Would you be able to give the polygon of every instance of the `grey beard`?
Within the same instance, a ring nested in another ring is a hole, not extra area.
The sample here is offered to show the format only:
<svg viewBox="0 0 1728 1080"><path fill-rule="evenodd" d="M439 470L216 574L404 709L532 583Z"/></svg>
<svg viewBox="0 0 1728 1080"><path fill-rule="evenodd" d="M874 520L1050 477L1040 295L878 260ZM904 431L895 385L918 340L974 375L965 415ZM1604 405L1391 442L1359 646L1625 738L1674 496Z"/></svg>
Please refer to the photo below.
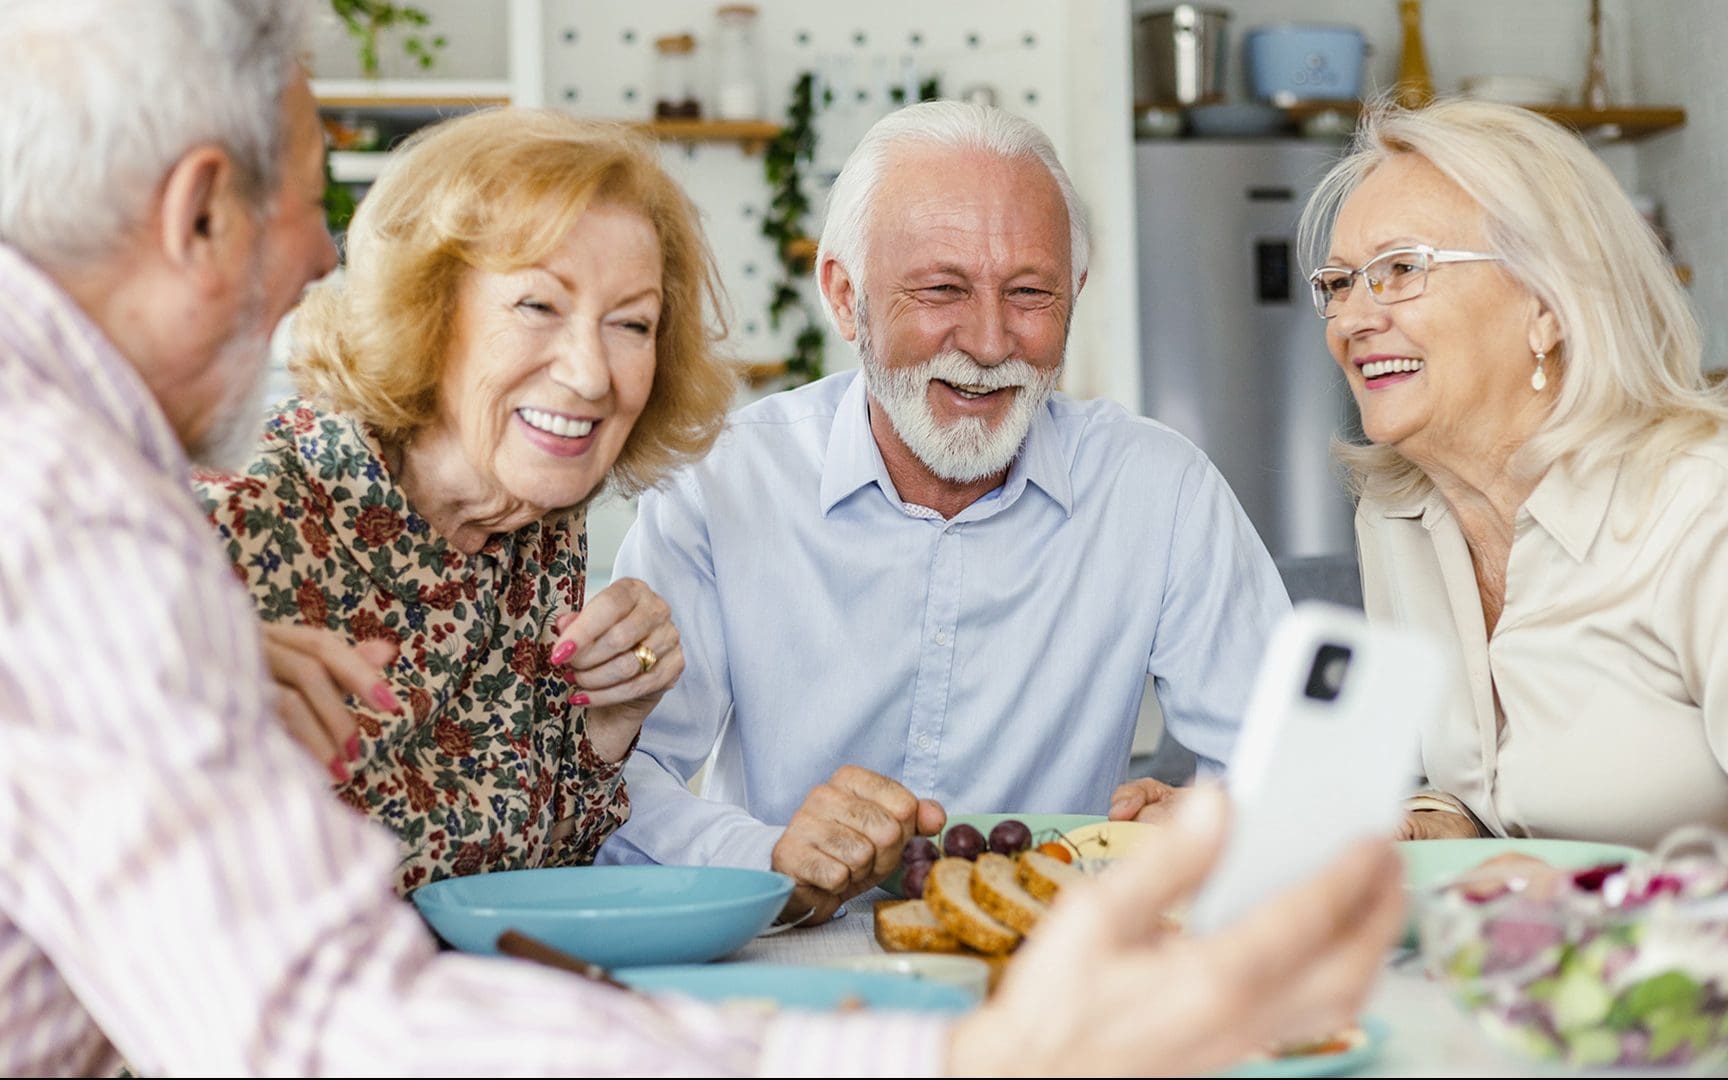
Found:
<svg viewBox="0 0 1728 1080"><path fill-rule="evenodd" d="M236 472L243 468L256 452L264 427L270 353L269 328L262 326L264 301L261 276L253 277L257 285L237 320L235 331L218 351L217 366L232 379L207 431L187 450L194 465L221 472Z"/></svg>
<svg viewBox="0 0 1728 1080"><path fill-rule="evenodd" d="M960 351L941 353L915 366L888 368L874 351L862 305L857 310L859 330L856 345L867 387L874 401L883 409L900 440L937 478L954 483L968 483L1005 471L1021 450L1034 417L1053 393L1061 369L1041 370L1019 358L986 367ZM937 378L953 384L1018 388L1008 414L993 429L981 418L968 418L945 424L937 420L928 402L928 383Z"/></svg>

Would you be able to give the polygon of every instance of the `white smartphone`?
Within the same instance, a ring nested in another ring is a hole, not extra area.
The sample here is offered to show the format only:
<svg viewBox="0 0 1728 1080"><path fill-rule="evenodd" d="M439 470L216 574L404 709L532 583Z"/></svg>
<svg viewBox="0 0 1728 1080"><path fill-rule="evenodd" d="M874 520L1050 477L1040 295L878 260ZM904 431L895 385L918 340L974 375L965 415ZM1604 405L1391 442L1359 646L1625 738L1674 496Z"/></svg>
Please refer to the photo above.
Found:
<svg viewBox="0 0 1728 1080"><path fill-rule="evenodd" d="M1273 894L1313 875L1358 837L1392 834L1420 771L1419 732L1444 704L1448 659L1438 644L1413 630L1368 625L1361 612L1326 604L1302 603L1278 625L1256 680L1225 784L1232 806L1232 824L1219 865L1195 897L1188 919L1189 928L1204 933L1224 927Z"/></svg>

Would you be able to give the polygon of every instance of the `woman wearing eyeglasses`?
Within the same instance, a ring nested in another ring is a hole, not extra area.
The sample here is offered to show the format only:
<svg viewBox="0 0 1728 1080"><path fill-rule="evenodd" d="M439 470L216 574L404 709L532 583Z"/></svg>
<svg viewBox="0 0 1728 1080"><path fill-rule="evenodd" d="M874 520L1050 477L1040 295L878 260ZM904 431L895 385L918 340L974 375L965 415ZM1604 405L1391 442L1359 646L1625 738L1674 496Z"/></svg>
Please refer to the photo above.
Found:
<svg viewBox="0 0 1728 1080"><path fill-rule="evenodd" d="M1648 847L1680 824L1728 825L1728 404L1702 382L1700 331L1661 248L1608 171L1574 135L1522 108L1450 101L1418 111L1383 109L1366 118L1353 150L1324 180L1303 216L1305 250L1324 252L1310 281L1329 347L1358 402L1366 441L1335 446L1359 498L1356 525L1369 618L1422 627L1442 637L1455 655L1456 687L1444 720L1423 733L1422 764L1429 790L1411 800L1405 838L1518 835L1615 841Z"/></svg>

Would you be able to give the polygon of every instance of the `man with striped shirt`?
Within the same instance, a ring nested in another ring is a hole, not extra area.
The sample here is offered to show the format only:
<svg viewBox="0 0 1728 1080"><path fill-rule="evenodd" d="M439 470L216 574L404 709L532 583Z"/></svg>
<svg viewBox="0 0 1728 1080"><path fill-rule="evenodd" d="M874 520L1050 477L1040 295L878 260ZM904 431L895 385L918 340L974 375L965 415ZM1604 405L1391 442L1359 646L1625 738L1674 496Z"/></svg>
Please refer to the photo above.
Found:
<svg viewBox="0 0 1728 1080"><path fill-rule="evenodd" d="M253 611L185 484L188 464L250 449L265 340L303 287L336 261L322 218L322 145L311 92L295 60L303 43L304 4L268 0L0 0L0 514L0 1074L92 1075L128 1062L142 1074L888 1074L1211 1070L1260 1042L1330 1026L1355 1008L1399 917L1396 863L1385 848L1365 849L1288 904L1211 941L1171 945L1147 916L1204 875L1223 824L1195 818L1049 922L1049 932L992 1004L956 1023L887 1014L771 1017L633 995L510 961L441 953L391 886L395 841L337 804L321 771L277 723ZM1116 1008L1131 989L1144 1010Z"/></svg>

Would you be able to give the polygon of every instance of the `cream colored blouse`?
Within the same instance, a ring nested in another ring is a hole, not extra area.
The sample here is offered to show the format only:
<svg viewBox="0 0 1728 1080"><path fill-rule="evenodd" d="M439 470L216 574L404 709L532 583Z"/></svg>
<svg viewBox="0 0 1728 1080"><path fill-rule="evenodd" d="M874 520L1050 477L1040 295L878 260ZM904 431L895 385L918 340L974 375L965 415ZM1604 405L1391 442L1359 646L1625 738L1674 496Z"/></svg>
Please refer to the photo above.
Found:
<svg viewBox="0 0 1728 1080"><path fill-rule="evenodd" d="M1362 500L1356 524L1368 616L1435 631L1456 654L1455 698L1422 736L1422 758L1428 784L1461 800L1494 834L1623 842L1648 848L1677 825L1702 822L1728 831L1728 437L1719 436L1675 459L1654 485L1640 483L1617 462L1584 474L1565 465L1550 470L1517 513L1502 616L1488 639L1472 564L1456 519L1439 493L1399 506Z"/></svg>

